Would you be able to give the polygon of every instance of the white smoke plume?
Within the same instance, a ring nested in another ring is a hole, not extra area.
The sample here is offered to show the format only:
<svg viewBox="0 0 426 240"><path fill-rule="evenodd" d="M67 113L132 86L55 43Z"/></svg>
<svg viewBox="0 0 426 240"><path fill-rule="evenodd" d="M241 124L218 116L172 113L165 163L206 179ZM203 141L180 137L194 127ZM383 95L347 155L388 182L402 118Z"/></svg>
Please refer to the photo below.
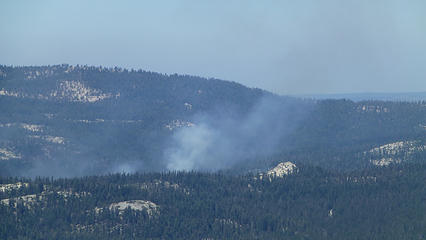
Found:
<svg viewBox="0 0 426 240"><path fill-rule="evenodd" d="M307 111L299 101L295 101L291 99L274 96L269 96L261 99L253 108L250 112L241 116L229 116L229 114L206 114L197 115L193 120L196 126L182 128L176 131L172 138L170 147L164 153L168 170L188 171L192 170L211 171L230 168L245 161L249 161L255 158L264 157L276 153L280 150L280 144L284 144L288 137L298 124Z"/></svg>

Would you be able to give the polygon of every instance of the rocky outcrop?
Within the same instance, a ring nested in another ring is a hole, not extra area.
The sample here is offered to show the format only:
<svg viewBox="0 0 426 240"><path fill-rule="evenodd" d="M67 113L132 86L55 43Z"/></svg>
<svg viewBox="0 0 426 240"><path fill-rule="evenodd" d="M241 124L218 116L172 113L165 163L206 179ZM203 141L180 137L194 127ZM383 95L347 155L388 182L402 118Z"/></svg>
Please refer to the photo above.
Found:
<svg viewBox="0 0 426 240"><path fill-rule="evenodd" d="M297 166L293 163L288 161L280 163L275 167L267 172L267 175L271 177L282 177L286 175L292 174L293 172L297 170Z"/></svg>
<svg viewBox="0 0 426 240"><path fill-rule="evenodd" d="M130 201L126 201L114 203L110 204L109 209L119 211L117 212L122 213L128 208L129 208L136 211L141 211L145 210L148 214L148 215L152 216L158 213L159 211L159 206L154 203L150 201L140 200L128 200Z"/></svg>

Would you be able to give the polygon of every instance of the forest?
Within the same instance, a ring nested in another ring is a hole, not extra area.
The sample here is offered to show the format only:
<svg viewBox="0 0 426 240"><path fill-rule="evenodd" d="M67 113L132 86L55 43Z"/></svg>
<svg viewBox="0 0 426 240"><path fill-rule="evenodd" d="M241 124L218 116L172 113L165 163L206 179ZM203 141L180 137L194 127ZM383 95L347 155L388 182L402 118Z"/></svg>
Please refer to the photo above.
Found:
<svg viewBox="0 0 426 240"><path fill-rule="evenodd" d="M421 164L391 165L391 166L347 173L328 171L318 167L300 166L297 172L287 176L263 178L252 174L238 175L221 172L213 173L181 172L121 174L62 179L43 178L29 179L4 177L0 179L0 186L20 182L24 185L18 188L0 191L0 216L0 239L7 239L425 239L426 235L426 164ZM110 208L114 204L131 200L151 203L140 210L129 206L124 209Z"/></svg>
<svg viewBox="0 0 426 240"><path fill-rule="evenodd" d="M51 66L31 67L0 66L0 200L0 239L318 239L426 239L426 101L354 101L346 99L322 100L281 96L259 89L246 87L238 83L177 74L168 75L145 71L63 64ZM296 167L279 175L269 173L283 162Z"/></svg>
<svg viewBox="0 0 426 240"><path fill-rule="evenodd" d="M426 127L426 101L406 102L376 101L326 100L305 99L276 95L260 89L246 87L234 82L178 74L168 75L139 70L72 65L29 67L0 66L0 141L0 165L0 176L42 176L69 177L126 172L140 172L178 170L177 158L170 160L170 155L186 157L200 148L194 144L188 147L187 142L206 133L216 137L196 159L205 159L212 155L209 164L193 159L185 170L232 170L239 172L265 170L285 161L347 171L368 167L386 157L401 162L421 162L425 155ZM376 148L391 146L395 143L402 144L394 155L371 153ZM221 159L223 163L213 164Z"/></svg>

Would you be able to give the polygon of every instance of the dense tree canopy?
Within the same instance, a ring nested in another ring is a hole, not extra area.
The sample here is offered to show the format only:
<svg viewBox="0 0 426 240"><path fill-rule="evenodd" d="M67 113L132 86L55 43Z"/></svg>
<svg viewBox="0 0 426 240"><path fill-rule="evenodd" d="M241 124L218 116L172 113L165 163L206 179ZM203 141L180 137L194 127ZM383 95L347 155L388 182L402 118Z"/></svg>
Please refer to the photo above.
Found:
<svg viewBox="0 0 426 240"><path fill-rule="evenodd" d="M1 183L28 182L29 186L12 191L0 192L0 199L7 199L34 194L41 197L33 202L16 199L16 208L12 201L8 204L0 204L0 239L7 239L116 239L201 239L205 238L218 239L424 239L426 232L426 186L426 168L424 164L393 166L343 174L322 169L302 166L297 173L281 178L265 178L261 180L255 175L234 176L223 173L210 174L180 172L124 175L118 174L104 176L54 180L44 178L30 179L1 178ZM122 213L107 208L112 203L137 199L151 201L159 206L159 212L151 215L147 212L128 209Z"/></svg>

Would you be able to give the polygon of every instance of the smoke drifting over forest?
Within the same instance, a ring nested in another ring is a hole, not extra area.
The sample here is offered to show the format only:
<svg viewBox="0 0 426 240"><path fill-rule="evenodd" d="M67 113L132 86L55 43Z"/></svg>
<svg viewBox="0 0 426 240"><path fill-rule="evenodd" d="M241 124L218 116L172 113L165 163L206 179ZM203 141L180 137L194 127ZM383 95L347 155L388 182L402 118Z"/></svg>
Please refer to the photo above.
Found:
<svg viewBox="0 0 426 240"><path fill-rule="evenodd" d="M424 103L410 103L370 101L354 102L347 100L309 100L280 96L258 89L247 88L236 83L188 76L166 75L141 71L122 71L84 66L55 65L38 67L13 67L1 66L0 115L0 175L33 177L40 176L69 177L117 173L180 171L208 171L229 170L235 172L258 171L283 161L293 161L303 164L313 164L346 170L372 165L371 156L359 155L377 147L408 139L420 149L424 149L425 113ZM80 87L72 92L79 96L112 96L96 102L85 102L81 100L87 98L58 98L51 94L59 90L64 78ZM413 155L413 159L421 155ZM348 158L353 160L344 162Z"/></svg>
<svg viewBox="0 0 426 240"><path fill-rule="evenodd" d="M167 169L172 170L191 170L212 171L231 168L235 165L258 158L266 157L279 151L280 144L285 144L289 136L306 113L308 109L302 108L300 104L296 105L285 99L273 96L268 96L261 99L252 109L249 113L239 116L232 116L220 113L212 114L199 114L194 119L195 126L183 128L179 129L172 137L172 141L171 146L165 152L165 156L167 163Z"/></svg>

